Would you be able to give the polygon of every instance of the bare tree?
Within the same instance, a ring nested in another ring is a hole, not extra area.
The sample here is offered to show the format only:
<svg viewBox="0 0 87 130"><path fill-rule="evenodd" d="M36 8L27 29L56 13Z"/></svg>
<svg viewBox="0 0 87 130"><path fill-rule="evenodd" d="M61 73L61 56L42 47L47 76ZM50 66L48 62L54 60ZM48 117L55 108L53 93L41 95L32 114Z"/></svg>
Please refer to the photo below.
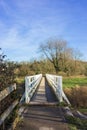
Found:
<svg viewBox="0 0 87 130"><path fill-rule="evenodd" d="M41 44L40 47L40 51L45 54L45 56L49 59L52 64L53 62L54 67L56 71L57 74L61 69L61 66L65 67L64 66L67 58L68 56L68 59L72 57L72 52L71 54L72 50L72 49L68 47L68 45L66 41L64 40L48 40L45 44Z"/></svg>

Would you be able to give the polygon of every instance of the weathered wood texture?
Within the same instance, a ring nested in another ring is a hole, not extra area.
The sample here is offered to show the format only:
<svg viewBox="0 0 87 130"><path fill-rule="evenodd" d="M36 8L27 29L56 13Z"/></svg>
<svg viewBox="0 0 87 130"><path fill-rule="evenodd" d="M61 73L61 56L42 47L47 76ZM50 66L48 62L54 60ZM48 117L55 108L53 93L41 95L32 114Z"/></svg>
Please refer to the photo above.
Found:
<svg viewBox="0 0 87 130"><path fill-rule="evenodd" d="M17 100L13 102L10 106L0 117L0 126L8 116L12 111L18 103L18 100Z"/></svg>
<svg viewBox="0 0 87 130"><path fill-rule="evenodd" d="M13 85L9 87L8 87L2 91L0 91L0 102L2 100L7 96L13 91L16 90L16 84Z"/></svg>

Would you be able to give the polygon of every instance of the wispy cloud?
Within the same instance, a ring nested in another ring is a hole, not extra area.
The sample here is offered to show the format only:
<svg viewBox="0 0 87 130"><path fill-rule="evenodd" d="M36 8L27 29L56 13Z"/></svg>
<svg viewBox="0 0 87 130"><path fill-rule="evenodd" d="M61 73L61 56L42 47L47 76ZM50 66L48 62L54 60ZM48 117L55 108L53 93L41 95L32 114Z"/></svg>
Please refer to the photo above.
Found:
<svg viewBox="0 0 87 130"><path fill-rule="evenodd" d="M2 47L2 49L6 50L7 55L13 60L19 59L19 60L26 59L30 57L35 57L36 54L37 56L37 49L39 45L39 43L50 37L58 36L62 36L73 43L78 45L80 44L75 42L79 42L79 38L80 36L80 41L83 40L86 45L86 37L84 33L86 34L87 32L84 28L84 31L82 25L86 26L87 23L86 14L84 14L85 11L82 4L81 6L80 3L81 2L72 0L67 2L67 0L58 1L56 0L50 2L50 0L43 0L45 1L39 0L14 0L10 0L8 1L4 0L0 0L0 47ZM80 28L81 26L81 32L80 30L79 26Z"/></svg>

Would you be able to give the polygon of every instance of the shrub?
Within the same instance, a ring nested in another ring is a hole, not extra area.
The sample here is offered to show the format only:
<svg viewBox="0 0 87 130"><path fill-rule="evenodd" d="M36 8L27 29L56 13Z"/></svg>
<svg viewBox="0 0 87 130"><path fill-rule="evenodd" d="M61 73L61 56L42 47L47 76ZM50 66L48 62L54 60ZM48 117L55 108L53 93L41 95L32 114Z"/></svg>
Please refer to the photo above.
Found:
<svg viewBox="0 0 87 130"><path fill-rule="evenodd" d="M69 99L71 103L74 107L84 107L82 108L87 107L87 87L86 86L82 87L77 86L77 87L71 89L69 88L65 89L65 92Z"/></svg>

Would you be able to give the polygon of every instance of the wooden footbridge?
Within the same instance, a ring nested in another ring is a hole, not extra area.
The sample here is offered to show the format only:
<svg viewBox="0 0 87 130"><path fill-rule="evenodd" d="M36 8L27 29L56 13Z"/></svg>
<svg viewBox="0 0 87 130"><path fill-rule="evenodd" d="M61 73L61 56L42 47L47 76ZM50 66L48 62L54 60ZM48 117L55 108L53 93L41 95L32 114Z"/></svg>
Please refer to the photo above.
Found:
<svg viewBox="0 0 87 130"><path fill-rule="evenodd" d="M20 103L22 107L20 110L23 108L23 110L21 114L22 118L22 121L19 123L18 124L15 130L68 130L68 126L64 118L62 110L59 104L64 100L67 104L71 104L70 103L63 91L62 86L62 77L60 76L45 74L47 75L43 77L42 74L38 74L40 75L29 76L25 77L25 91L20 101ZM1 125L7 116L6 115L6 114L8 115L15 107L18 103L18 101L14 104L8 109L7 113L5 114L0 117L0 123ZM11 92L11 89L10 90ZM26 104L28 105L25 105Z"/></svg>
<svg viewBox="0 0 87 130"><path fill-rule="evenodd" d="M28 104L23 113L23 122L18 125L16 129L17 130L52 130L68 130L68 127L64 119L64 117L61 109L58 105L58 103L63 101L63 98L69 105L69 102L62 89L62 77L60 76L55 76L46 74L45 78L44 76L43 78L41 74L40 75L25 77L25 92L21 100L21 102L25 101L26 104Z"/></svg>

